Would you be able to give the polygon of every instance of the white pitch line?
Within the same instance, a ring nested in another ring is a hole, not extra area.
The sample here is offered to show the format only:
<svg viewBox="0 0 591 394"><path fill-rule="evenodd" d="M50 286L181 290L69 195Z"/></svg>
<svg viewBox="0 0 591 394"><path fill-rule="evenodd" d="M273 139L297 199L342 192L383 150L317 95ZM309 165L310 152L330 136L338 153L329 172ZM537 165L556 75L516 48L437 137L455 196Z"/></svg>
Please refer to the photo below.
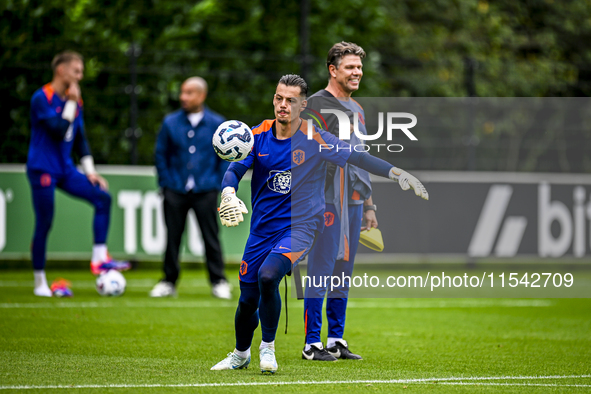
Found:
<svg viewBox="0 0 591 394"><path fill-rule="evenodd" d="M582 384L549 384L527 383L507 383L485 382L478 383L476 382L438 382L437 385L442 385L473 386L523 386L546 387L570 387L591 388L591 383L590 385ZM421 384L425 384L428 382L420 383Z"/></svg>
<svg viewBox="0 0 591 394"><path fill-rule="evenodd" d="M402 384L406 383L427 384L431 383L455 385L496 385L531 386L566 387L591 387L591 385L583 385L567 384L563 385L557 384L515 383L500 383L488 382L478 383L474 381L501 380L527 380L550 379L572 379L591 378L591 375L581 375L561 376L525 376L475 377L424 378L418 379L374 380L319 381L286 381L278 382L274 381L260 382L213 383L162 384L120 384L98 385L56 385L36 386L32 385L22 386L0 386L0 390L54 389L109 388L172 388L195 387L223 387L246 386L289 385L314 385L337 384Z"/></svg>
<svg viewBox="0 0 591 394"><path fill-rule="evenodd" d="M0 280L0 288L34 288L34 280ZM150 279L127 279L127 288L152 288L157 281ZM191 279L183 281L182 286L186 288L195 287L200 287L209 288L209 282L205 279ZM74 289L89 288L95 288L95 280L72 280L72 286Z"/></svg>
<svg viewBox="0 0 591 394"><path fill-rule="evenodd" d="M41 309L64 308L108 308L119 307L156 308L208 308L212 307L216 308L227 307L231 307L235 308L238 304L227 302L182 302L177 303L173 302L157 302L122 302L118 303L108 302L70 302L48 303L0 303L0 309L15 309L26 308Z"/></svg>

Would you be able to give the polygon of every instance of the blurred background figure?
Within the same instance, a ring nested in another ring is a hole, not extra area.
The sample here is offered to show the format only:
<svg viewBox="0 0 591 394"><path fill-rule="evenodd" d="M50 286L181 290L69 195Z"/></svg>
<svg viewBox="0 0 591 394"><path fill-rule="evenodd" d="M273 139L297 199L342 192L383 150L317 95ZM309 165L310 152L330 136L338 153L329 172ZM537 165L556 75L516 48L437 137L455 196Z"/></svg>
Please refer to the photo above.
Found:
<svg viewBox="0 0 591 394"><path fill-rule="evenodd" d="M158 174L158 183L162 190L164 198L164 216L167 229L167 244L164 259L164 277L150 292L151 297L176 296L176 285L180 274L179 251L181 240L189 210L193 209L197 218L205 246L206 263L212 288L212 293L216 298L231 299L231 288L225 277L223 260L218 234L217 203L222 178L229 164L218 157L211 144L213 134L219 125L225 121L223 117L207 108L204 104L208 89L206 81L199 77L193 77L186 80L181 87L180 100L181 108L165 117L157 139L155 154L155 162Z"/></svg>
<svg viewBox="0 0 591 394"><path fill-rule="evenodd" d="M113 261L108 254L106 243L109 226L111 198L107 191L109 185L95 170L94 163L85 134L81 94L79 84L83 77L84 68L82 56L77 52L67 51L56 55L52 62L53 78L51 82L36 90L31 99L31 138L27 160L27 174L31 189L36 221L31 250L35 281L34 295L49 297L53 295L47 283L45 272L47 238L53 221L55 192L56 186L73 196L87 201L93 205L95 210L93 225L94 241L90 271L96 275L111 269L125 270L130 268L130 263ZM71 157L72 148L79 155L84 174L80 173L76 168Z"/></svg>

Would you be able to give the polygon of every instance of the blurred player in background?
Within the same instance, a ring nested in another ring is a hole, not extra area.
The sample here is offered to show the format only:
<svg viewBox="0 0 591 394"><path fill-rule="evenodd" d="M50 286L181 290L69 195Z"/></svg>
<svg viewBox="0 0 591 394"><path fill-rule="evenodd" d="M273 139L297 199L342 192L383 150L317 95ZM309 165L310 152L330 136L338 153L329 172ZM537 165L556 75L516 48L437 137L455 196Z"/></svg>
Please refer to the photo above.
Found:
<svg viewBox="0 0 591 394"><path fill-rule="evenodd" d="M53 79L33 94L31 101L31 138L27 161L27 175L31 186L33 203L36 219L34 236L31 247L35 281L34 295L50 297L52 293L47 284L45 272L47 239L52 223L54 212L54 199L56 186L75 197L88 201L95 209L93 224L94 242L91 263L91 272L96 275L110 269L125 270L130 268L130 263L113 261L108 254L106 243L109 225L111 198L107 191L109 185L96 171L85 134L82 102L79 83L83 77L84 64L82 56L74 52L66 51L55 56L51 64L53 71ZM80 173L76 168L71 157L72 148L78 153L84 174Z"/></svg>
<svg viewBox="0 0 591 394"><path fill-rule="evenodd" d="M368 172L350 164L337 168L329 163L327 173L325 223L325 229L318 237L308 256L307 276L319 278L332 275L339 277L352 275L361 230L367 228L377 228L376 209L371 196L372 191L370 178ZM333 114L322 114L321 109L337 109L349 115L351 127L351 146L362 143L353 131L354 114L358 113L358 129L362 134L367 135L363 108L351 97L352 93L358 90L363 73L362 68L362 60L365 56L364 49L353 43L342 42L334 45L328 52L327 63L329 78L328 86L308 98L307 110L301 116L335 135L339 135L338 118ZM340 286L328 291L326 305L326 312L328 323L327 348L323 347L320 337L322 325L322 309L327 287L307 287L304 302L304 315L306 342L301 358L309 360L334 361L338 358L347 359L363 359L359 355L352 353L343 337L344 332L348 292L348 286ZM341 196L343 190L347 195Z"/></svg>
<svg viewBox="0 0 591 394"><path fill-rule="evenodd" d="M248 169L252 166L251 191L253 211L251 221L250 234L246 244L239 273L241 294L235 317L236 348L225 358L210 369L217 370L242 369L249 365L251 357L250 350L254 332L261 320L262 340L260 347L260 371L274 373L278 368L275 353L275 339L281 311L281 300L278 287L281 280L309 251L316 235L323 230L325 208L324 191L327 160L341 167L349 162L376 174L398 181L403 189L413 188L416 194L426 199L428 195L422 184L414 177L382 160L365 153L354 152L349 145L331 134L314 127L308 137L308 123L299 116L306 105L307 83L298 75L285 75L279 80L273 100L275 119L264 121L253 129L254 146L247 158L242 161L232 163L224 175L220 217L222 224L229 227L236 226L243 220L243 213L247 213L245 205L235 194L240 181Z"/></svg>
<svg viewBox="0 0 591 394"><path fill-rule="evenodd" d="M158 136L155 152L155 162L158 174L158 184L162 189L164 197L164 217L167 230L167 245L164 260L164 277L150 292L150 297L164 297L176 295L176 286L180 272L179 254L182 235L185 229L187 214L191 208L195 212L205 246L206 262L213 295L218 298L231 299L231 289L224 272L224 263L218 233L217 204L222 178L228 166L227 162L218 157L212 146L212 137L219 125L224 122L224 118L206 107L204 103L207 96L207 82L199 77L191 77L182 84L179 100L182 108L166 116Z"/></svg>

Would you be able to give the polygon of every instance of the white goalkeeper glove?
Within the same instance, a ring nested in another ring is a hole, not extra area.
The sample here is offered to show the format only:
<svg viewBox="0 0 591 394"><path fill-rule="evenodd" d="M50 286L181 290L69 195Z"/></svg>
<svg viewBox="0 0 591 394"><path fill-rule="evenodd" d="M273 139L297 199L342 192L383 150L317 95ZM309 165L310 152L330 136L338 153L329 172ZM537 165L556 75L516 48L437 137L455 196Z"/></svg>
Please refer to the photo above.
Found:
<svg viewBox="0 0 591 394"><path fill-rule="evenodd" d="M248 211L244 203L236 196L234 187L227 187L222 190L220 209L219 207L219 214L222 225L229 227L239 226L237 225L244 220L243 213L246 214Z"/></svg>
<svg viewBox="0 0 591 394"><path fill-rule="evenodd" d="M402 190L407 190L412 187L416 195L426 200L430 199L429 198L429 194L424 186L417 178L405 171L396 167L392 167L389 173L389 178L393 180L398 182Z"/></svg>

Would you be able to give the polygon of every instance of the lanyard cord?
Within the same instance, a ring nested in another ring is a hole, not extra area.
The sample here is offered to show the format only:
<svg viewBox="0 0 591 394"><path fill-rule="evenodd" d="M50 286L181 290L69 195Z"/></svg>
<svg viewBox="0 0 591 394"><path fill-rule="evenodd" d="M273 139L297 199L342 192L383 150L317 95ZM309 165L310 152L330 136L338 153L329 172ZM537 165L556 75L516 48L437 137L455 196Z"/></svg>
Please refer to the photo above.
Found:
<svg viewBox="0 0 591 394"><path fill-rule="evenodd" d="M286 317L286 321L285 334L287 334L288 324L288 304L287 300L288 294L287 280L286 278L287 276L284 277L285 289L285 303Z"/></svg>

